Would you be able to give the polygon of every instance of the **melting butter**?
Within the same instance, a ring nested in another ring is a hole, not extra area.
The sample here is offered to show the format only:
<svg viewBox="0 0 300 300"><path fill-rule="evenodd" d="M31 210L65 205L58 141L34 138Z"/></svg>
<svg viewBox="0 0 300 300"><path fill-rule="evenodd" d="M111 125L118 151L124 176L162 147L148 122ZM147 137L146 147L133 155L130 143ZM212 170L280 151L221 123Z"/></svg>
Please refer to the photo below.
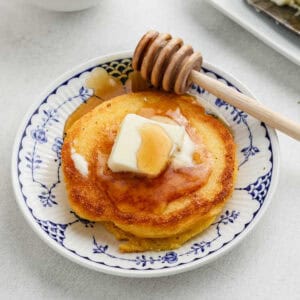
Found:
<svg viewBox="0 0 300 300"><path fill-rule="evenodd" d="M78 154L74 148L71 148L71 157L74 163L75 167L79 172L82 176L87 177L88 175L88 163L84 157L82 155Z"/></svg>
<svg viewBox="0 0 300 300"><path fill-rule="evenodd" d="M150 174L139 169L137 159L138 152L145 137L151 137L152 144L151 148L153 152L153 160L160 159L161 154L156 147L155 138L159 139L160 147L162 147L161 143L170 143L167 141L171 141L171 150L168 152L170 156L175 151L181 147L185 130L183 126L168 124L145 118L135 114L127 114L121 124L108 161L108 167L114 172L130 172L152 176ZM163 133L155 126L155 134L151 134L150 129L154 129L151 125L155 125L162 129ZM144 131L140 131L146 125L151 126ZM147 150L142 150L141 158L145 154ZM150 142L143 142L150 146ZM145 135L142 139L141 132ZM165 141L162 140L164 136Z"/></svg>

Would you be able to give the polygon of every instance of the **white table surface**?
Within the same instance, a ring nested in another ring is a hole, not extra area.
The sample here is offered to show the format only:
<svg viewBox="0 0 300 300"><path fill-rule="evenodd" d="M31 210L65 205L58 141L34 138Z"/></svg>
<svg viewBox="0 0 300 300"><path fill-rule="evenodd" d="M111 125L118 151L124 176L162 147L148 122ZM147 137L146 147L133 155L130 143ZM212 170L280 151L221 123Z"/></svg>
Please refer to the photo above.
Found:
<svg viewBox="0 0 300 300"><path fill-rule="evenodd" d="M268 210L259 224L244 241L231 252L218 260L197 270L167 278L147 279L135 279L114 277L86 269L62 257L41 241L29 227L17 207L11 185L10 170L11 150L16 132L24 113L38 94L59 75L75 65L95 56L132 49L142 34L151 28L173 33L202 51L206 60L231 73L249 87L259 99L272 108L300 121L300 68L264 44L203 1L157 0L146 1L138 0L102 0L97 8L77 13L59 13L49 12L25 5L16 4L12 1L0 0L0 125L0 271L0 299L216 299L300 299L300 143L280 134L279 139L281 147L281 171L277 191Z"/></svg>

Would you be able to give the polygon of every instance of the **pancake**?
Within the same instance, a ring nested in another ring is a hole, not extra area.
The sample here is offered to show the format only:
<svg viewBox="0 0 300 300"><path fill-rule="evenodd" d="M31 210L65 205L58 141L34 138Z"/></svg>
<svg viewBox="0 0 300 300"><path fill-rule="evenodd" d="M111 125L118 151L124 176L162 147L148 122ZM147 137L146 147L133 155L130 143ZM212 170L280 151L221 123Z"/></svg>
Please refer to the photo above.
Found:
<svg viewBox="0 0 300 300"><path fill-rule="evenodd" d="M220 213L232 193L236 175L236 157L234 140L230 131L223 123L216 118L207 114L194 98L190 96L151 91L127 94L109 100L101 104L75 122L67 131L62 150L62 165L70 207L81 217L93 221L102 221L108 230L114 234L117 239L127 241L120 245L120 251L129 252L152 250L166 250L180 247L183 243L206 229ZM107 166L107 161L110 154L122 120L129 113L143 116L148 118L166 117L185 127L186 131L196 146L194 156L195 166L174 169L171 164L156 178L148 178L144 176L139 176L126 172L113 173ZM86 160L88 167L88 175L84 176L77 169L72 158L72 152L74 148Z"/></svg>

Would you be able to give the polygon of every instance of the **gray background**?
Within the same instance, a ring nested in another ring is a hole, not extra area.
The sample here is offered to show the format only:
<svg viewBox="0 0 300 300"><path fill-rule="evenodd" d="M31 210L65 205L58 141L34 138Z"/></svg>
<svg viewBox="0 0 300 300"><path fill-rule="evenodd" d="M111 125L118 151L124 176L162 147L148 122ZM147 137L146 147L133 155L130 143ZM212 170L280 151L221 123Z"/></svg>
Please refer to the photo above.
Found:
<svg viewBox="0 0 300 300"><path fill-rule="evenodd" d="M203 1L155 0L148 1L136 0L102 0L97 8L77 13L57 13L44 11L37 8L8 1L0 1L0 153L0 258L1 262L0 283L0 299L7 299L78 299L82 298L99 299L201 299L300 299L300 200L300 143L280 134L281 156L281 169L278 187L272 203L262 220L246 239L230 253L211 264L199 269L167 278L149 279L120 278L102 274L81 267L64 258L51 249L36 236L25 221L16 204L11 186L10 165L12 145L16 132L24 113L42 90L60 74L78 64L96 56L133 49L141 35L150 28L173 33L202 51L205 59L232 74L249 87L256 96L273 109L284 113L295 120L300 119L300 68L264 44Z"/></svg>

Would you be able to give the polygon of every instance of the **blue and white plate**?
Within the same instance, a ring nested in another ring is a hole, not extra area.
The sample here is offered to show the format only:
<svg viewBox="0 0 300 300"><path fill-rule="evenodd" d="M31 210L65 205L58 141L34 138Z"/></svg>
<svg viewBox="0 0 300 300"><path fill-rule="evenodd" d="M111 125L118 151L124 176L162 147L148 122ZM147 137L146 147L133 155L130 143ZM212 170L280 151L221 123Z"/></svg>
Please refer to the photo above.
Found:
<svg viewBox="0 0 300 300"><path fill-rule="evenodd" d="M81 219L68 206L61 170L61 150L64 124L69 115L94 92L85 87L85 80L94 68L101 66L115 76L126 76L130 70L131 52L94 59L74 69L61 77L40 96L27 114L16 137L12 159L12 180L18 204L28 222L37 234L56 251L75 262L98 271L121 276L144 277L165 276L193 269L211 261L227 252L247 235L261 217L269 204L277 183L279 166L278 143L275 132L264 124L219 99L196 86L192 87L191 92L198 94L216 108L230 125L233 131L238 148L239 171L235 190L232 197L215 223L207 230L178 249L173 251L152 252L125 254L118 252L118 241L99 224ZM208 64L204 64L203 72L249 95L248 90L239 82L224 72Z"/></svg>

